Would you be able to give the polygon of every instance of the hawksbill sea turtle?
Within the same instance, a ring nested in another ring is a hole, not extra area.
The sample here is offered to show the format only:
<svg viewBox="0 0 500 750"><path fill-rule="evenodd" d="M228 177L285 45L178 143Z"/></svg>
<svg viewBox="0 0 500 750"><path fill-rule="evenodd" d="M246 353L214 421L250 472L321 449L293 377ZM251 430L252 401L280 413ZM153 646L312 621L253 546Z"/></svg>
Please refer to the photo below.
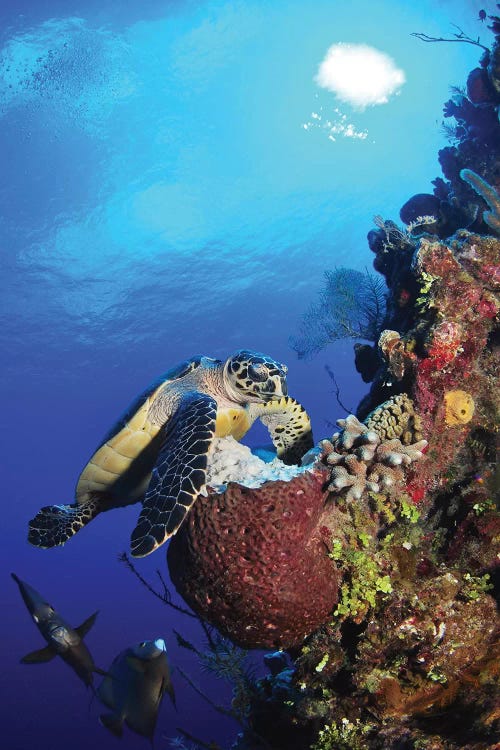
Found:
<svg viewBox="0 0 500 750"><path fill-rule="evenodd" d="M28 541L35 546L47 548L63 544L101 512L142 501L142 508L137 525L131 536L131 553L135 558L149 555L177 531L200 492L204 490L209 449L214 437L232 436L239 441L258 417L268 428L279 458L289 464L299 463L301 458L313 445L309 416L301 405L287 396L286 366L263 354L241 349L225 361L199 356L187 360L168 371L149 386L134 402L106 436L81 473L77 484L74 504L45 506L29 523Z"/></svg>

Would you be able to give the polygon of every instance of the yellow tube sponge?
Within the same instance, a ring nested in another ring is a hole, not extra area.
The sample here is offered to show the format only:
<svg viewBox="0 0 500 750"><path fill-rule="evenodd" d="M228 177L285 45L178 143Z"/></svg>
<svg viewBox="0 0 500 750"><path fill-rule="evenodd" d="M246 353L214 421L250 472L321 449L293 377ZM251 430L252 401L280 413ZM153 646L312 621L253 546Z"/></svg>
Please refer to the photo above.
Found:
<svg viewBox="0 0 500 750"><path fill-rule="evenodd" d="M472 418L475 408L474 400L470 394L462 390L452 390L445 393L444 399L445 405L445 421L447 425L460 425L468 423Z"/></svg>

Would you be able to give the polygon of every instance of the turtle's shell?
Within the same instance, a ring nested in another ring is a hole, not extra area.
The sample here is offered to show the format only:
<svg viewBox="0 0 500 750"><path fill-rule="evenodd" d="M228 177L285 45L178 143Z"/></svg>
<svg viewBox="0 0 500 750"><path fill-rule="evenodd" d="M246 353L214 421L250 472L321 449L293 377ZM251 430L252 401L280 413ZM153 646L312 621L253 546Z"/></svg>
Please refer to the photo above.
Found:
<svg viewBox="0 0 500 750"><path fill-rule="evenodd" d="M119 419L105 437L81 473L76 488L76 501L81 505L87 501L90 492L109 492L116 501L116 505L127 504L139 498L146 489L159 447L155 439L161 427L151 423L148 418L149 409L161 389L190 373L201 365L202 356L196 356L173 367L150 384L147 389L140 394Z"/></svg>

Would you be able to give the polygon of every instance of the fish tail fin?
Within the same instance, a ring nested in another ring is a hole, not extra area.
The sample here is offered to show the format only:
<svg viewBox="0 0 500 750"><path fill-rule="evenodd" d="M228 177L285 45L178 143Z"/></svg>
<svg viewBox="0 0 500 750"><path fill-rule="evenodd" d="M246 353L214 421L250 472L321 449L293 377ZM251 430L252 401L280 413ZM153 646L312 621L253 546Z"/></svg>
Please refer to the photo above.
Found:
<svg viewBox="0 0 500 750"><path fill-rule="evenodd" d="M55 505L43 507L29 523L28 540L32 545L42 548L49 548L63 544L102 511L102 500L99 495L93 494L85 503L70 505Z"/></svg>
<svg viewBox="0 0 500 750"><path fill-rule="evenodd" d="M123 720L118 715L111 713L106 714L101 714L99 717L99 722L115 736L118 737L122 737L123 733Z"/></svg>

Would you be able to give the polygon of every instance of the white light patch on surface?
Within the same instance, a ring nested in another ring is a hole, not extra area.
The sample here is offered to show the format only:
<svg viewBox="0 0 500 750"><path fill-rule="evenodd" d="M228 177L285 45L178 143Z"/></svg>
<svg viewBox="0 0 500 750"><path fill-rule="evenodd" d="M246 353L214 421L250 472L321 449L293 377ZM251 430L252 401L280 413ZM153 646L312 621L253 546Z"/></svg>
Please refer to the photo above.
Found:
<svg viewBox="0 0 500 750"><path fill-rule="evenodd" d="M405 76L404 71L398 68L392 58L387 54L365 44L356 44L338 43L330 47L318 70L315 81L319 86L335 94L339 100L348 103L354 107L363 109L369 106L387 103L392 95L398 94L401 87L405 82Z"/></svg>
<svg viewBox="0 0 500 750"><path fill-rule="evenodd" d="M320 107L318 111L311 112L310 119L302 124L302 128L307 131L315 129L319 129L325 132L329 140L334 142L340 137L357 139L358 140L365 140L368 135L368 130L359 130L339 108L334 108L330 116L323 116L323 107Z"/></svg>

